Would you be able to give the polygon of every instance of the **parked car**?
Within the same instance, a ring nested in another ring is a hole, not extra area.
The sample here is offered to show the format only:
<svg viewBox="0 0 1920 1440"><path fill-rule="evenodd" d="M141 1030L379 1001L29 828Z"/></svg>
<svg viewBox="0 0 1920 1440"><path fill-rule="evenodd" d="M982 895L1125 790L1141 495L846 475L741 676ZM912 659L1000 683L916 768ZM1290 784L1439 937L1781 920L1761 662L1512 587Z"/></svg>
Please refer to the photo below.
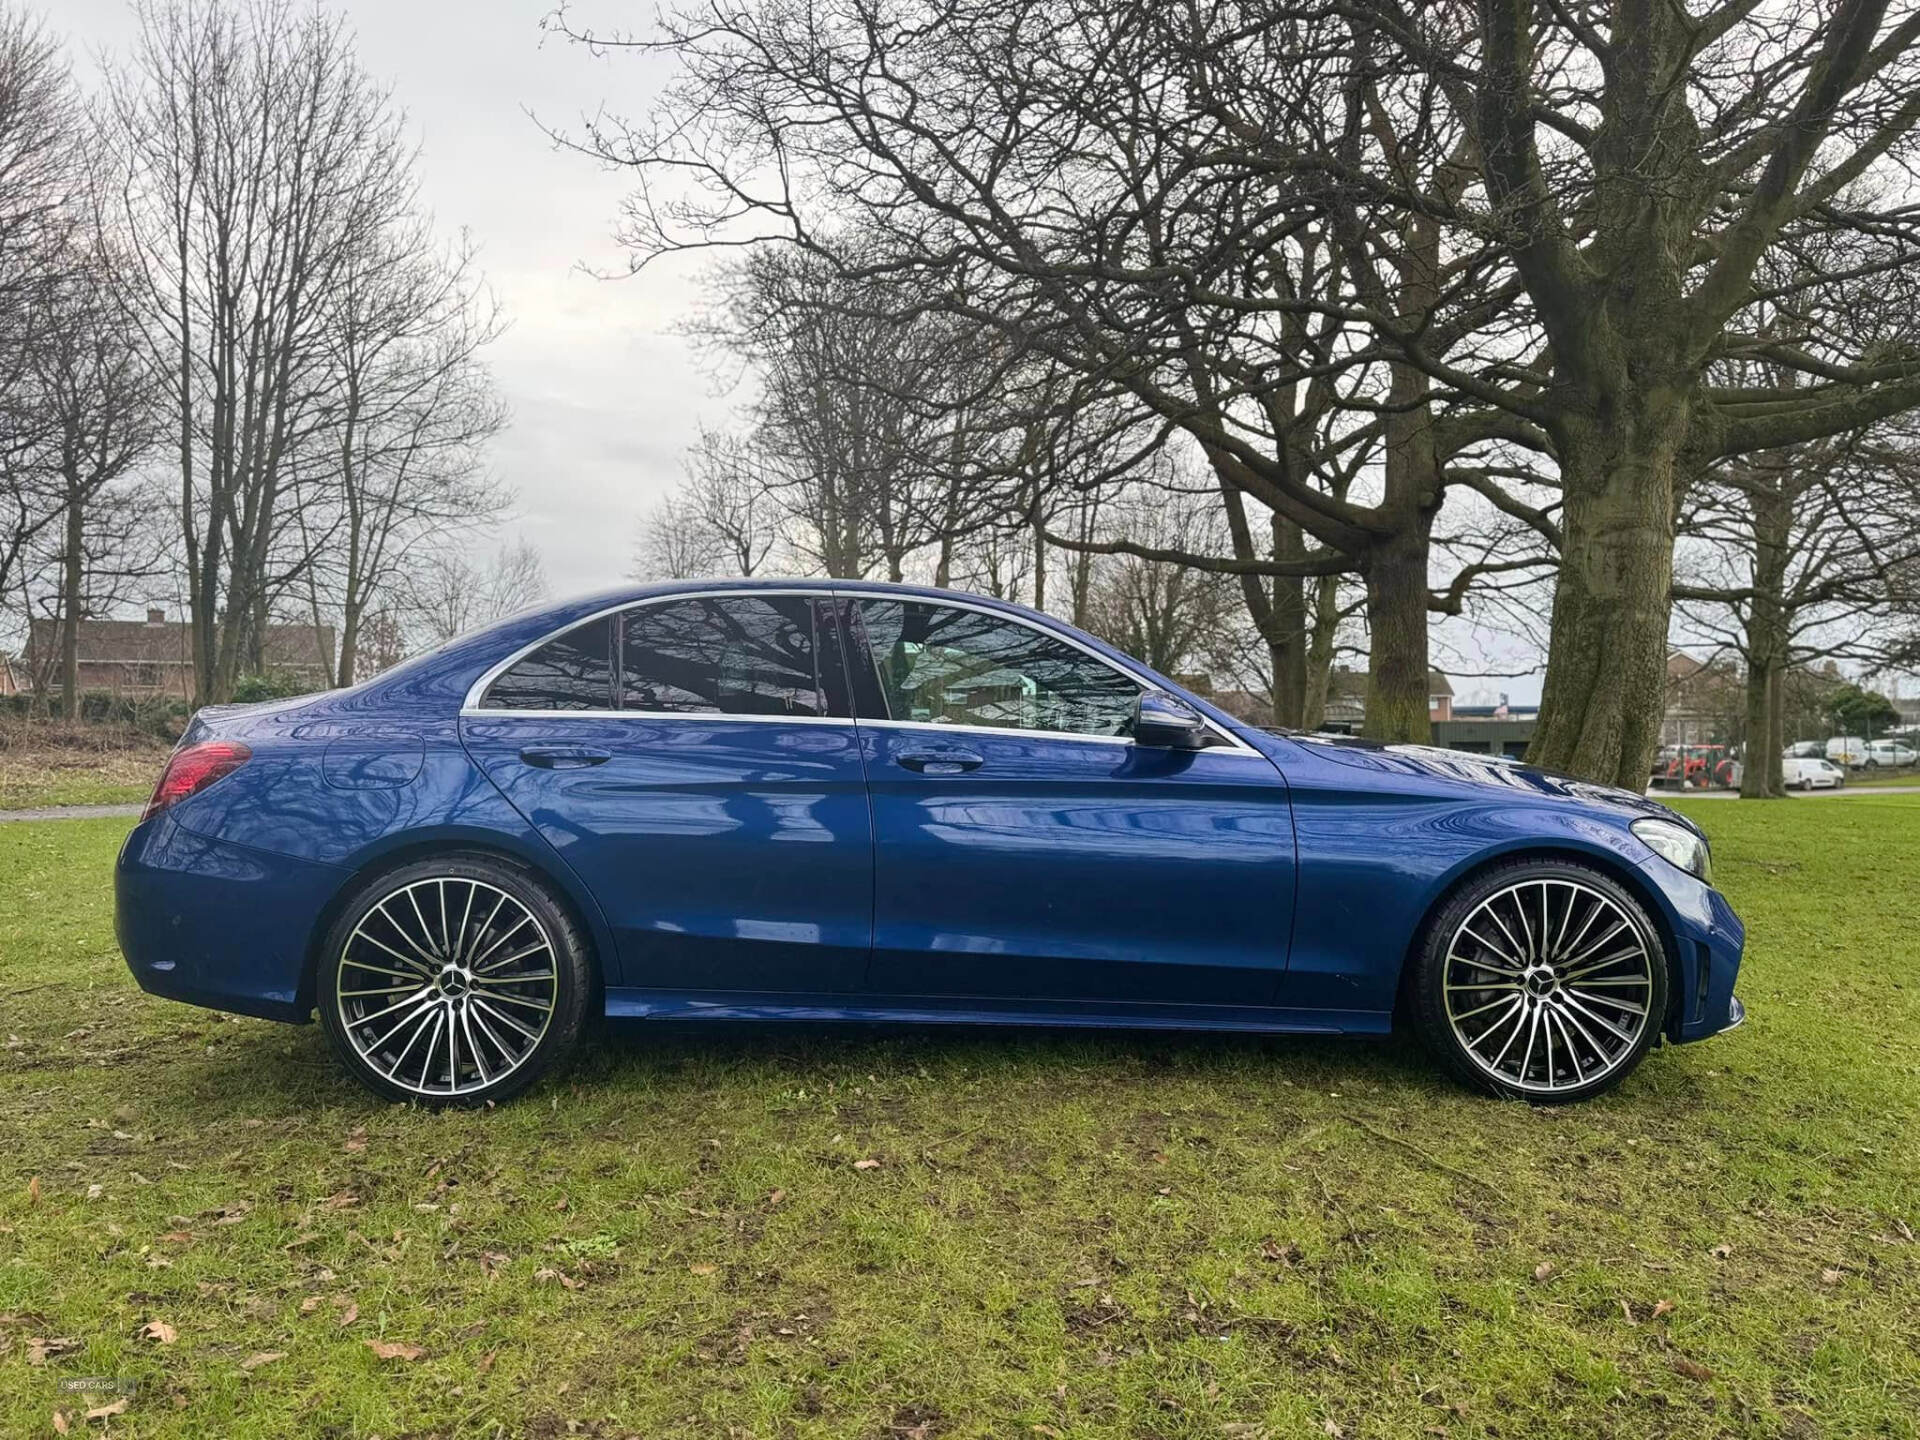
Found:
<svg viewBox="0 0 1920 1440"><path fill-rule="evenodd" d="M1892 767L1911 767L1920 759L1920 754L1912 746L1900 741L1883 739L1869 742L1863 764L1867 768Z"/></svg>
<svg viewBox="0 0 1920 1440"><path fill-rule="evenodd" d="M1826 758L1826 743L1819 740L1798 741L1783 751L1784 758Z"/></svg>
<svg viewBox="0 0 1920 1440"><path fill-rule="evenodd" d="M1867 761L1867 743L1862 739L1855 737L1833 737L1827 741L1825 754L1827 759L1848 768L1861 768Z"/></svg>
<svg viewBox="0 0 1920 1440"><path fill-rule="evenodd" d="M1788 757L1782 760L1782 783L1789 788L1805 790L1839 788L1845 784L1845 772L1838 766L1823 758Z"/></svg>
<svg viewBox="0 0 1920 1440"><path fill-rule="evenodd" d="M151 993L240 1013L322 1025L347 1069L380 1096L438 1104L504 1100L567 1058L593 1011L624 1018L851 1021L1382 1034L1402 1012L1455 1077L1541 1103L1581 1099L1616 1086L1659 1040L1693 1041L1738 1024L1742 925L1712 884L1708 842L1693 822L1642 796L1478 755L1255 730L1090 636L1022 607L921 588L846 582L635 586L499 622L343 692L200 711L117 862L117 934L137 982Z"/></svg>

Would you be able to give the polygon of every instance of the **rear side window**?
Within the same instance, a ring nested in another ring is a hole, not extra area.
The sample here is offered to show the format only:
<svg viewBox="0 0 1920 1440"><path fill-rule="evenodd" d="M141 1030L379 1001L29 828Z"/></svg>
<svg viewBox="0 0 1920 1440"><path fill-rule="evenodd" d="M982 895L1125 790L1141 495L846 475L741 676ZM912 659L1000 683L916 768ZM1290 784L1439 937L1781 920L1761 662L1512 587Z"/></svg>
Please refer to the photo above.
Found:
<svg viewBox="0 0 1920 1440"><path fill-rule="evenodd" d="M480 702L483 709L556 711L607 710L614 704L611 621L606 616L570 630L543 645L499 675Z"/></svg>
<svg viewBox="0 0 1920 1440"><path fill-rule="evenodd" d="M618 657L620 708L637 711L767 716L814 717L835 713L822 687L815 604L809 597L744 595L691 599L641 607L623 614Z"/></svg>

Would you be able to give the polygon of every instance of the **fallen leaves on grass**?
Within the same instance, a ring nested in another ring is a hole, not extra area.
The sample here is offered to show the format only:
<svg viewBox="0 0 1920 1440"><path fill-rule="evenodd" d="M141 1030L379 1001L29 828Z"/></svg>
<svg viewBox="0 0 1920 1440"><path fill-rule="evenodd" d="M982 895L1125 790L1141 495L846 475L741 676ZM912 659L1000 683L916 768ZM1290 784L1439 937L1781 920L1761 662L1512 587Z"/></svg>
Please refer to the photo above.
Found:
<svg viewBox="0 0 1920 1440"><path fill-rule="evenodd" d="M867 1171L881 1168L881 1161L874 1158L863 1158L853 1162L853 1168L859 1171Z"/></svg>
<svg viewBox="0 0 1920 1440"><path fill-rule="evenodd" d="M273 1363L284 1358L287 1352L277 1351L256 1352L248 1356L240 1362L240 1368L246 1371L251 1371Z"/></svg>
<svg viewBox="0 0 1920 1440"><path fill-rule="evenodd" d="M697 1276L709 1276L716 1273L717 1267L710 1263L696 1263L689 1266L690 1272Z"/></svg>
<svg viewBox="0 0 1920 1440"><path fill-rule="evenodd" d="M138 1333L143 1338L150 1339L162 1345L173 1345L177 1339L177 1330L162 1320L154 1319L143 1325Z"/></svg>
<svg viewBox="0 0 1920 1440"><path fill-rule="evenodd" d="M1710 1249L1709 1254L1715 1259L1725 1259L1729 1257L1732 1251L1732 1246L1726 1242L1721 1242Z"/></svg>
<svg viewBox="0 0 1920 1440"><path fill-rule="evenodd" d="M783 1188L776 1188L770 1193L765 1206L769 1209L777 1208L786 1199L787 1193Z"/></svg>
<svg viewBox="0 0 1920 1440"><path fill-rule="evenodd" d="M52 1417L52 1425L57 1434L64 1435L68 1434L70 1430L70 1420L65 1411L55 1410Z"/></svg>
<svg viewBox="0 0 1920 1440"><path fill-rule="evenodd" d="M368 1338L364 1343L379 1359L386 1360L397 1359L411 1361L421 1359L426 1353L423 1347L403 1342L387 1342Z"/></svg>
<svg viewBox="0 0 1920 1440"><path fill-rule="evenodd" d="M43 1366L50 1359L81 1349L82 1341L76 1337L57 1337L29 1337L27 1341L27 1359L30 1366Z"/></svg>
<svg viewBox="0 0 1920 1440"><path fill-rule="evenodd" d="M1536 1282L1544 1282L1551 1278L1556 1268L1551 1260L1543 1260L1534 1268L1533 1277Z"/></svg>
<svg viewBox="0 0 1920 1440"><path fill-rule="evenodd" d="M125 1413L129 1407L129 1398L124 1396L119 1399L104 1405L90 1409L86 1412L84 1417L87 1422L102 1421Z"/></svg>
<svg viewBox="0 0 1920 1440"><path fill-rule="evenodd" d="M1844 1272L1841 1268L1833 1267L1826 1267L1820 1273L1820 1281L1822 1285L1831 1286L1839 1283L1844 1276Z"/></svg>
<svg viewBox="0 0 1920 1440"><path fill-rule="evenodd" d="M1671 1359L1672 1368L1679 1374L1687 1378L1703 1382L1712 1380L1715 1374L1710 1368L1683 1356L1675 1355Z"/></svg>
<svg viewBox="0 0 1920 1440"><path fill-rule="evenodd" d="M1672 1312L1677 1308L1674 1302L1664 1298L1657 1301L1652 1312L1652 1318L1657 1319Z"/></svg>
<svg viewBox="0 0 1920 1440"><path fill-rule="evenodd" d="M37 1204L41 1198L42 1190L41 1181L39 1175L35 1175L30 1178L27 1188L27 1195L30 1204Z"/></svg>

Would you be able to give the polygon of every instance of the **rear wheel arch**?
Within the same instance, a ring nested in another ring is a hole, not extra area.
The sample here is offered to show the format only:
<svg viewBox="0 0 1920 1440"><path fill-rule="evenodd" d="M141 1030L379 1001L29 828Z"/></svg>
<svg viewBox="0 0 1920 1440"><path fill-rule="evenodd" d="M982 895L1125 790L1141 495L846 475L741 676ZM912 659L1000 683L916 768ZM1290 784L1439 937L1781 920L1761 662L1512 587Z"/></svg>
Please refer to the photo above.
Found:
<svg viewBox="0 0 1920 1440"><path fill-rule="evenodd" d="M310 1019L316 1003L317 977L326 941L342 913L368 885L385 875L426 860L471 857L502 863L522 871L543 888L572 921L587 942L587 956L594 982L588 1018L603 1012L606 971L604 922L595 909L550 867L537 862L516 847L483 838L460 836L410 841L365 858L345 875L314 920L307 940L296 1004L303 1019Z"/></svg>

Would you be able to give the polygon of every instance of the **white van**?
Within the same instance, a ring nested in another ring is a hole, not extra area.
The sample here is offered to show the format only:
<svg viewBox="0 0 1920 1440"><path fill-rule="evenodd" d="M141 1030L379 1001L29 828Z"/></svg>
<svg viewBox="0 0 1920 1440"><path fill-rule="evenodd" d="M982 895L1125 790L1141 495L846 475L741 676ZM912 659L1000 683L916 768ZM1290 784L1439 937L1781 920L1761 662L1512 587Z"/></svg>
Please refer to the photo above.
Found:
<svg viewBox="0 0 1920 1440"><path fill-rule="evenodd" d="M1868 747L1866 741L1857 737L1833 737L1827 741L1826 757L1838 765L1850 768L1858 768L1865 765L1868 758Z"/></svg>
<svg viewBox="0 0 1920 1440"><path fill-rule="evenodd" d="M1836 764L1823 758L1788 757L1782 759L1782 781L1785 787L1804 790L1840 788L1845 782L1845 772Z"/></svg>

